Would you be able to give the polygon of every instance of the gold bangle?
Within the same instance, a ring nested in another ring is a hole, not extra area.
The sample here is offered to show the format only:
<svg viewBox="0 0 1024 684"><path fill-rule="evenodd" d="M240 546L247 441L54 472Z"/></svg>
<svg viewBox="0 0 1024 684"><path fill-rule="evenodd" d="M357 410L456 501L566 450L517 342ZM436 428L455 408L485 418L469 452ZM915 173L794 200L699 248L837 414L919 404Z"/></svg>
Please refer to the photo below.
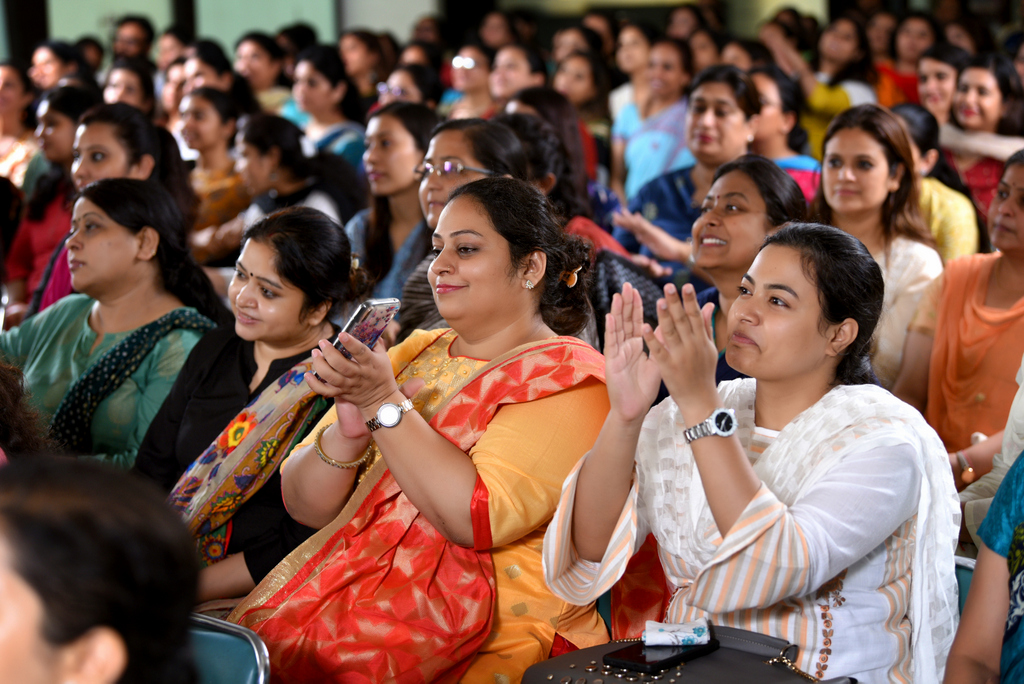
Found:
<svg viewBox="0 0 1024 684"><path fill-rule="evenodd" d="M366 461L371 452L368 448L360 458L349 462L340 462L329 457L324 453L321 443L321 439L323 432L331 425L326 425L318 430L315 436L313 443L316 452L322 461L331 466L342 469L347 469L356 468Z"/></svg>

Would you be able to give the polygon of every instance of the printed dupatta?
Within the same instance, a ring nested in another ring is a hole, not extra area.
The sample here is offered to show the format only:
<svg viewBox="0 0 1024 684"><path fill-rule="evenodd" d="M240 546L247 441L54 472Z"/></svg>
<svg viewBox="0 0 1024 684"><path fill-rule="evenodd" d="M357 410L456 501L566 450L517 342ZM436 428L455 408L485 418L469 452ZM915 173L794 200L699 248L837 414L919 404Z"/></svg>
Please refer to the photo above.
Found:
<svg viewBox="0 0 1024 684"><path fill-rule="evenodd" d="M294 445L302 439L327 406L327 401L312 391L304 382L304 373L313 369L310 357L293 367L265 389L256 399L233 419L210 446L184 472L170 494L169 503L183 518L197 541L197 550L204 565L210 565L224 559L229 541L228 525L233 514L262 487Z"/></svg>
<svg viewBox="0 0 1024 684"><path fill-rule="evenodd" d="M139 367L160 340L175 329L197 330L205 333L217 326L213 321L192 309L186 308L176 308L155 321L138 328L108 350L71 385L57 409L51 422L50 431L55 440L76 453L89 453L92 448L91 428L93 417L101 402L121 386Z"/></svg>
<svg viewBox="0 0 1024 684"><path fill-rule="evenodd" d="M488 636L495 607L495 572L489 552L457 546L438 533L401 491L382 458L377 460L351 495L340 515L287 557L227 618L255 630L269 646L275 681L458 681ZM574 338L554 338L515 349L464 379L457 378L447 396L425 420L438 432L466 453L478 440L501 405L531 401L570 388L591 377L603 378L603 356ZM450 331L438 331L423 342L426 346L396 376L400 385L415 376L413 360L437 363L455 337ZM425 387L417 398L428 395L437 388Z"/></svg>

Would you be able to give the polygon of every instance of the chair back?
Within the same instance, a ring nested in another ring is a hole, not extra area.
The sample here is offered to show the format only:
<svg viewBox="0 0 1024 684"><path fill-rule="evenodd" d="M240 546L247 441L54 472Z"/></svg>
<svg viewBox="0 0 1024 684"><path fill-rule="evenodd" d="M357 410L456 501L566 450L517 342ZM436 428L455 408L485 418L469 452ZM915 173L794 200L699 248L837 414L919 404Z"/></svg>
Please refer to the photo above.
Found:
<svg viewBox="0 0 1024 684"><path fill-rule="evenodd" d="M200 684L270 684L270 662L267 647L255 632L239 625L203 615L192 614L190 631L194 658L198 672Z"/></svg>

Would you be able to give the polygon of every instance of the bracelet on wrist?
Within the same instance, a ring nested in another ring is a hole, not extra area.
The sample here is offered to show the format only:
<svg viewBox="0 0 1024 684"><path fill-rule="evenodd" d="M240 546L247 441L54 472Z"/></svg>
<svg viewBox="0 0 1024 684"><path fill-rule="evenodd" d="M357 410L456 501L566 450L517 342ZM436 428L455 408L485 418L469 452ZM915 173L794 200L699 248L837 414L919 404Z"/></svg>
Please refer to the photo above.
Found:
<svg viewBox="0 0 1024 684"><path fill-rule="evenodd" d="M313 443L316 452L320 459L327 464L340 469L346 469L357 468L365 462L371 453L372 449L367 449L361 457L353 461L347 462L340 462L327 456L322 449L321 438L323 433L331 425L326 425L318 430L315 436Z"/></svg>
<svg viewBox="0 0 1024 684"><path fill-rule="evenodd" d="M973 482L976 478L976 474L973 467L968 460L964 450L958 450L955 455L961 470L961 478L964 483L969 484Z"/></svg>

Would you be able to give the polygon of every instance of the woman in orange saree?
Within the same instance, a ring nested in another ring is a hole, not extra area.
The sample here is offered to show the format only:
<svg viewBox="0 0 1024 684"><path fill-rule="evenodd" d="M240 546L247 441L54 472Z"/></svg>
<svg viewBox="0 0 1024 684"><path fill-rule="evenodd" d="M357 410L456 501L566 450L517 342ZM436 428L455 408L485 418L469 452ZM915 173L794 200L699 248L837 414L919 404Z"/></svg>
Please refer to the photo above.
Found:
<svg viewBox="0 0 1024 684"><path fill-rule="evenodd" d="M306 376L311 387L337 402L306 444L299 444L282 467L283 493L292 516L321 530L290 555L248 596L229 618L255 630L269 646L275 681L517 681L528 666L561 649L602 643L608 635L592 606L574 608L552 594L543 584L540 552L544 531L557 503L563 478L595 440L608 408L601 356L586 344L558 334L581 330L589 316L585 284L589 247L563 232L540 194L519 180L492 178L465 185L453 194L432 238L436 257L429 276L439 309L454 329L417 333L385 355L342 335L350 360L326 343L315 354L314 367L325 382Z"/></svg>

